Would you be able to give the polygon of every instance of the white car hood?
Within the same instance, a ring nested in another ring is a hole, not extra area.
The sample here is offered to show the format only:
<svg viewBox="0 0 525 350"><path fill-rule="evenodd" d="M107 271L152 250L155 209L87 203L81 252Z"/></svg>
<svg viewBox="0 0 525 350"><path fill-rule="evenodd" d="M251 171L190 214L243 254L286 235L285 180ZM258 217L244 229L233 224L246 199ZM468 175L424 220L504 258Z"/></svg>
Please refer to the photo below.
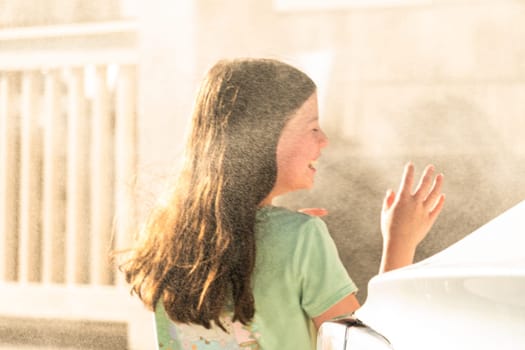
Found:
<svg viewBox="0 0 525 350"><path fill-rule="evenodd" d="M525 349L525 200L453 245L432 257L410 266L374 277L370 282L367 302L355 313L358 317L388 338L396 350L429 349Z"/></svg>
<svg viewBox="0 0 525 350"><path fill-rule="evenodd" d="M523 272L525 268L525 200L515 206L489 222L453 245L429 258L406 268L406 270L415 270L429 268L443 268L452 267L456 269L460 267L467 269L506 269Z"/></svg>

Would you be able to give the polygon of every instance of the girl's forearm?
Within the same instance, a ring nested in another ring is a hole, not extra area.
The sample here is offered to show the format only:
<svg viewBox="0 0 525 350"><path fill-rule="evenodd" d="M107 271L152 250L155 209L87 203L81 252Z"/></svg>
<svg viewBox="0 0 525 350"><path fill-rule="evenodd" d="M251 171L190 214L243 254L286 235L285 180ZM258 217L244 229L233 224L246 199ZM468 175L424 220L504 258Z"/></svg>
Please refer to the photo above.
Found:
<svg viewBox="0 0 525 350"><path fill-rule="evenodd" d="M387 241L389 242L384 242L380 266L379 273L383 273L389 271L409 265L413 263L416 248L410 246L403 242L399 242Z"/></svg>

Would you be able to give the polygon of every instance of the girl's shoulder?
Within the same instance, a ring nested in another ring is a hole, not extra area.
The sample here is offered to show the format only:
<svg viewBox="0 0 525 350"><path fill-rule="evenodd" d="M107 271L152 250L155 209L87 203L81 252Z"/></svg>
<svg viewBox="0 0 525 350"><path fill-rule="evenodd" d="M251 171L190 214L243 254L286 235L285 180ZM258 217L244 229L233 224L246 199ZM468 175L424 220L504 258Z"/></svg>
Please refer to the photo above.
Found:
<svg viewBox="0 0 525 350"><path fill-rule="evenodd" d="M327 228L323 220L319 217L296 211L284 207L274 206L266 206L259 209L257 213L257 219L256 224L257 231L262 231L266 233L275 233L279 234L286 233L286 236L299 236L303 233L313 231L320 232L318 231L328 232Z"/></svg>
<svg viewBox="0 0 525 350"><path fill-rule="evenodd" d="M308 222L318 221L322 221L319 217L311 215L280 206L275 206L271 205L262 207L257 211L257 222L274 221L282 223L300 224Z"/></svg>

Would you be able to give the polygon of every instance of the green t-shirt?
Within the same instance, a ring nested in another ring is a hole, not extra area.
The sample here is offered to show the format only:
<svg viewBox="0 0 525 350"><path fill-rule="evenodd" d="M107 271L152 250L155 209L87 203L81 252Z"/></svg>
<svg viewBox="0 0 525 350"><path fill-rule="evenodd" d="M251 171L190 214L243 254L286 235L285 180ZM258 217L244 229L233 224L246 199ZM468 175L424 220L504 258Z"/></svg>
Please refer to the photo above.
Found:
<svg viewBox="0 0 525 350"><path fill-rule="evenodd" d="M279 207L268 206L260 209L257 214L256 233L257 256L253 280L253 288L255 303L255 316L251 324L245 326L237 322L231 322L231 314L225 313L222 322L230 332L226 333L217 328L207 330L200 326L176 324L170 321L161 305L156 309L157 334L160 349L165 350L189 349L193 350L240 349L284 350L315 349L316 332L310 319L320 315L346 296L358 291L340 260L337 250L324 222L319 218L303 214Z"/></svg>

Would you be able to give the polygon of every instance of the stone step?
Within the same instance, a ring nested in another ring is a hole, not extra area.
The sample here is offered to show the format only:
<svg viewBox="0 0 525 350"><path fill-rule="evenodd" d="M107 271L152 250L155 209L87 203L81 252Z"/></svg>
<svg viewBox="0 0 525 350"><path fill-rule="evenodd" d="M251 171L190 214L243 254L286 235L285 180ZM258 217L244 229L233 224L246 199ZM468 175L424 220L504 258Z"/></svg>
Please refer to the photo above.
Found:
<svg viewBox="0 0 525 350"><path fill-rule="evenodd" d="M88 321L75 321L40 319L32 319L0 318L0 350L96 350L127 350L127 326L123 323L102 322Z"/></svg>

